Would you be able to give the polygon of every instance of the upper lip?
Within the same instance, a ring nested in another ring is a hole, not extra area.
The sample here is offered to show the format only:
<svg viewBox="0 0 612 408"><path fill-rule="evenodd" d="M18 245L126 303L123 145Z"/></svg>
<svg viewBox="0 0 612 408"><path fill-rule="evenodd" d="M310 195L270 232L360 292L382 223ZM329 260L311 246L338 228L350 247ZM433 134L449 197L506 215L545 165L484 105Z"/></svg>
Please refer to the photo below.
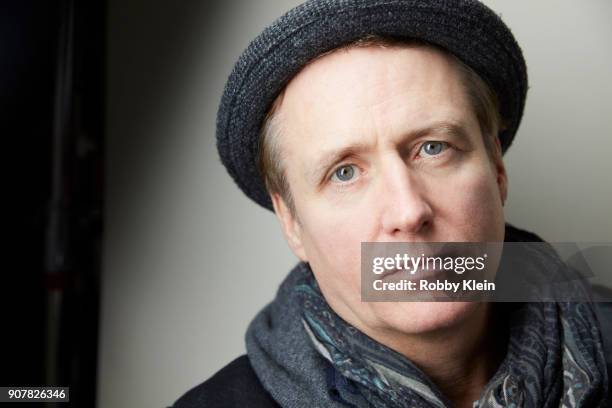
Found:
<svg viewBox="0 0 612 408"><path fill-rule="evenodd" d="M383 272L380 276L380 279L384 279L386 277L390 275L392 275L398 272L402 272L405 270L401 269L398 269L397 268Z"/></svg>
<svg viewBox="0 0 612 408"><path fill-rule="evenodd" d="M410 274L410 278L414 279L419 278L430 277L437 274L441 272L445 272L445 270L429 269L420 268L412 274L413 270L409 270ZM434 258L439 257L443 258L450 257L457 257L457 254L450 252L433 252L428 254L419 254L419 256L423 255L424 259L430 258ZM380 275L380 279L384 279L386 277L394 274L403 272L407 272L407 270L398 268L394 268L384 272Z"/></svg>

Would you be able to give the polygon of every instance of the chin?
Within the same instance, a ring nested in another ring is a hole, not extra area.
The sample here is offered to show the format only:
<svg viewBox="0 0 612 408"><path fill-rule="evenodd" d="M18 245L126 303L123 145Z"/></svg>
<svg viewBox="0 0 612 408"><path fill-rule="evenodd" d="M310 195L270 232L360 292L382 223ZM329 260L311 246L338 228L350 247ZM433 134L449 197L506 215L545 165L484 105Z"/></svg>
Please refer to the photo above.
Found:
<svg viewBox="0 0 612 408"><path fill-rule="evenodd" d="M441 330L450 329L463 323L476 313L476 311L484 304L473 302L385 302L378 304L376 314L382 324L390 329L402 332L406 334L423 334L433 333Z"/></svg>

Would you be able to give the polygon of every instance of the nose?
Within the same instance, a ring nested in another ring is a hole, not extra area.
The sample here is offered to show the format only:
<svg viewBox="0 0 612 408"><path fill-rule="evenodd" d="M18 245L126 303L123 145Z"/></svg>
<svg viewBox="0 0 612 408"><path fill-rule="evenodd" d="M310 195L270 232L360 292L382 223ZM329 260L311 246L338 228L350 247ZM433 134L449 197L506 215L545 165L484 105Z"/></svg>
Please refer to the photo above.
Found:
<svg viewBox="0 0 612 408"><path fill-rule="evenodd" d="M387 161L387 165L382 170L382 184L383 190L381 196L382 206L382 227L386 235L395 239L401 238L408 239L414 238L415 234L423 233L427 228L431 227L433 216L432 208L428 202L422 180L406 166L403 160L398 157Z"/></svg>

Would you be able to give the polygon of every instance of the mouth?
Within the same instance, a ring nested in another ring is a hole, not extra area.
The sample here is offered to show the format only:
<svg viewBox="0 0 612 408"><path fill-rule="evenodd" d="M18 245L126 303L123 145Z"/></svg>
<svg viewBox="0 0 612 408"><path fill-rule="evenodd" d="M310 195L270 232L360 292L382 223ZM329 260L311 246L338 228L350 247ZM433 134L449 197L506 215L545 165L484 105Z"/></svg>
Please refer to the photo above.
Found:
<svg viewBox="0 0 612 408"><path fill-rule="evenodd" d="M421 265L416 269L406 269L396 268L386 271L380 275L380 279L404 279L410 281L417 281L422 279L427 280L433 280L443 278L453 278L455 274L454 274L452 269L448 270L443 268L441 263L437 263L433 268L427 268L426 265ZM444 253L440 252L437 253L421 254L420 258L424 259L439 258L443 260L449 258L455 258L460 255L451 251L445 251Z"/></svg>
<svg viewBox="0 0 612 408"><path fill-rule="evenodd" d="M415 271L409 271L401 269L396 269L388 271L381 275L380 279L384 280L395 279L404 279L410 281L429 280L433 280L443 278L447 278L452 275L447 270L439 269L422 269L422 268Z"/></svg>

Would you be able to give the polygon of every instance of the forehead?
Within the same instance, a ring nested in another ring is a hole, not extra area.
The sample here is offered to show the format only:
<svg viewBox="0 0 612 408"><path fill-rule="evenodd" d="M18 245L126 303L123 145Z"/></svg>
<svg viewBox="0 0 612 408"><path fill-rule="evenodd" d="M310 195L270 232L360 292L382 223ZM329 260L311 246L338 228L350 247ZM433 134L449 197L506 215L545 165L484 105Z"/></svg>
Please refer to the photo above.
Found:
<svg viewBox="0 0 612 408"><path fill-rule="evenodd" d="M453 105L463 108L465 97L459 72L453 60L439 50L426 46L370 46L341 49L326 55L309 64L287 84L279 110L287 124L290 132L326 122L330 117L341 126L361 126L354 120L364 113L374 115L386 110L394 110L402 107L428 109L432 112L432 107L447 108Z"/></svg>
<svg viewBox="0 0 612 408"><path fill-rule="evenodd" d="M456 69L448 55L439 49L428 45L404 44L389 45L350 46L333 51L314 60L305 66L288 84L285 93L291 93L300 92L309 89L317 93L328 90L330 85L335 87L344 85L356 91L362 90L373 84L380 85L383 80L409 84L416 84L422 79L419 75L421 70L433 68L432 73L440 74Z"/></svg>
<svg viewBox="0 0 612 408"><path fill-rule="evenodd" d="M348 144L362 144L386 142L395 143L413 131L435 123L448 122L469 126L468 122L475 122L475 118L468 106L459 71L454 61L439 50L425 46L393 46L387 47L369 46L337 50L316 60L304 68L287 86L277 112L282 123L282 140L280 146L284 156L315 158L318 153Z"/></svg>

